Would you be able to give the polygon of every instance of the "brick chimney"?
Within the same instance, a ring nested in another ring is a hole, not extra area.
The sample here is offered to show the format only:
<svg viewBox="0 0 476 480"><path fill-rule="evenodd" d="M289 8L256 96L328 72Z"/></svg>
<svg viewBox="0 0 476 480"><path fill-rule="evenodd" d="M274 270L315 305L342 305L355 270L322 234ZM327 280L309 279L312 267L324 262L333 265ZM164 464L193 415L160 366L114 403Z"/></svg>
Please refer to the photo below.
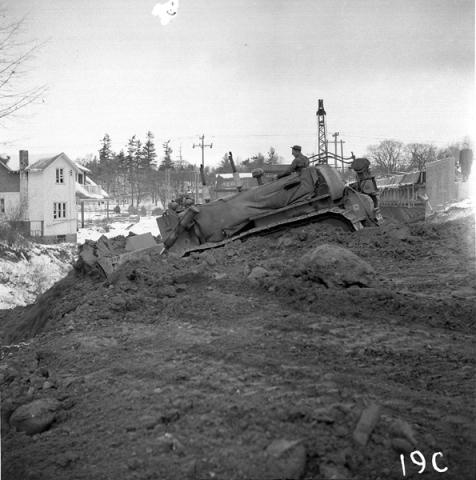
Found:
<svg viewBox="0 0 476 480"><path fill-rule="evenodd" d="M29 221L29 212L28 189L28 172L26 169L29 163L27 150L20 150L19 153L20 184L20 211L21 219L25 221Z"/></svg>
<svg viewBox="0 0 476 480"><path fill-rule="evenodd" d="M28 151L26 150L20 150L19 153L19 167L21 172L22 172L27 168L29 164L28 155Z"/></svg>

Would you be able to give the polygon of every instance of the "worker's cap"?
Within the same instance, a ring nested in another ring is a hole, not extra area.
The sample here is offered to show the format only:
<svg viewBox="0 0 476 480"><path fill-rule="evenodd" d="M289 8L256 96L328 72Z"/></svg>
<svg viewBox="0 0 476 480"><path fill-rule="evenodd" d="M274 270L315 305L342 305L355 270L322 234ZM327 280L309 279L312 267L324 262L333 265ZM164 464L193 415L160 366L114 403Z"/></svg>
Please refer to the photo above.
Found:
<svg viewBox="0 0 476 480"><path fill-rule="evenodd" d="M291 147L293 151L294 150L301 152L301 148L302 150L301 146L297 145L295 145Z"/></svg>

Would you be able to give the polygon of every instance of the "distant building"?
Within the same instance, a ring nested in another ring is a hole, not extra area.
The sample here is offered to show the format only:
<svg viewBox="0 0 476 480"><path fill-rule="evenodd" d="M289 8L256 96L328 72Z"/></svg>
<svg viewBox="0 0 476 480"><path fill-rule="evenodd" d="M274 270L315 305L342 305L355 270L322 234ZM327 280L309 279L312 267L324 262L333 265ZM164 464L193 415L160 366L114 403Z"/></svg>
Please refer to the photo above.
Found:
<svg viewBox="0 0 476 480"><path fill-rule="evenodd" d="M3 218L18 218L20 215L20 176L18 172L11 169L8 165L8 158L0 158L0 220Z"/></svg>
<svg viewBox="0 0 476 480"><path fill-rule="evenodd" d="M81 218L81 226L84 226L84 222L85 212L95 212L103 210L107 217L109 205L109 195L102 187L98 185L87 175L91 171L87 168L78 164L79 171L76 175L76 198L77 210Z"/></svg>
<svg viewBox="0 0 476 480"><path fill-rule="evenodd" d="M214 194L214 198L223 198L231 195L237 193L237 188L235 184L234 178L232 173L217 173L216 176L214 188L212 189ZM253 178L251 173L239 173L239 177L241 181L243 190L248 190L248 189L257 185L257 181Z"/></svg>
<svg viewBox="0 0 476 480"><path fill-rule="evenodd" d="M217 173L215 183L213 190L216 198L222 198L238 192L234 180L233 173ZM268 183L276 179L276 175L285 171L290 166L283 164L275 164L271 165L266 165L261 169L263 172L262 179L263 183ZM258 185L257 179L253 177L251 172L240 172L239 175L242 185L242 190L247 190Z"/></svg>
<svg viewBox="0 0 476 480"><path fill-rule="evenodd" d="M85 176L88 170L69 159L66 154L62 153L39 160L29 166L28 151L20 150L20 170L11 170L4 160L0 160L0 219L15 221L21 224L26 234L40 238L45 242L76 241L78 225L77 216L77 199L97 200L107 197L107 193Z"/></svg>

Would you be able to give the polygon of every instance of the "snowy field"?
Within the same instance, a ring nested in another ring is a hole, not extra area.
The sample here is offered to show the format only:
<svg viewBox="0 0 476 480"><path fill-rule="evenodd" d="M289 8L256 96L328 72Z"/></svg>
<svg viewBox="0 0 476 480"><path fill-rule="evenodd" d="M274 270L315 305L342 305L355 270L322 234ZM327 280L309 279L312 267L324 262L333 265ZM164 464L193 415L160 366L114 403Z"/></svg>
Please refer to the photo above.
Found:
<svg viewBox="0 0 476 480"><path fill-rule="evenodd" d="M48 289L61 278L65 277L72 268L72 264L76 255L76 245L65 243L56 245L44 245L36 244L18 247L0 248L0 309L8 309L17 306L23 306L33 303L39 295Z"/></svg>
<svg viewBox="0 0 476 480"><path fill-rule="evenodd" d="M159 235L159 231L155 216L149 216L145 217L140 217L140 221L137 223L131 222L130 220L126 219L122 221L114 221L108 224L108 231L102 226L90 226L86 228L80 228L78 232L78 244L82 244L87 240L91 240L95 241L103 235L109 238L112 238L121 235L128 236L130 231L135 234L140 234L149 232L154 236Z"/></svg>
<svg viewBox="0 0 476 480"><path fill-rule="evenodd" d="M54 245L30 244L26 242L20 247L8 247L0 245L0 309L8 309L33 303L39 295L48 289L55 283L66 275L71 270L77 254L77 245L66 243ZM141 217L139 222L135 223L128 219L120 221L116 220L109 224L107 228L101 225L93 226L78 230L78 244L83 244L87 240L96 240L103 235L109 238L121 235L128 236L130 232L140 234L149 232L154 236L160 235L155 216Z"/></svg>

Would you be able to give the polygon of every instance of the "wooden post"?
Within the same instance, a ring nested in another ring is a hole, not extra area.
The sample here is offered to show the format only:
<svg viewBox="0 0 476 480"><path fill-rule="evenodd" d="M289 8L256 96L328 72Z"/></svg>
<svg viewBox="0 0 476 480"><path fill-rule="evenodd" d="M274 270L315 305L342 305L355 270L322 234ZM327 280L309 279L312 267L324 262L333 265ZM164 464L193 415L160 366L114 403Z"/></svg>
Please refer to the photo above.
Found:
<svg viewBox="0 0 476 480"><path fill-rule="evenodd" d="M84 228L84 201L81 201L81 228Z"/></svg>
<svg viewBox="0 0 476 480"><path fill-rule="evenodd" d="M345 143L341 138L340 142L341 152L341 156L342 164L341 162L342 170L342 174L346 173L345 172L344 160L343 151L343 143Z"/></svg>
<svg viewBox="0 0 476 480"><path fill-rule="evenodd" d="M106 201L106 207L107 211L106 213L108 223L109 221L109 200Z"/></svg>
<svg viewBox="0 0 476 480"><path fill-rule="evenodd" d="M334 164L334 168L338 169L337 168L337 137L339 136L339 132L336 132L331 135L334 137L335 151Z"/></svg>

